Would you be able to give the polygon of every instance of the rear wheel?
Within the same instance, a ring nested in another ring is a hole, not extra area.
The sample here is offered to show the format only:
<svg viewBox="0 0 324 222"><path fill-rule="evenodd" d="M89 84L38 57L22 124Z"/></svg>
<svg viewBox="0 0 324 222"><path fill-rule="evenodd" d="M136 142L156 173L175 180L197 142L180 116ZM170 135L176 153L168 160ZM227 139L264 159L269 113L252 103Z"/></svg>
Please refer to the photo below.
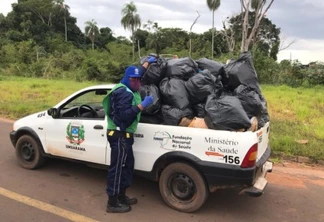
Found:
<svg viewBox="0 0 324 222"><path fill-rule="evenodd" d="M16 147L15 151L18 164L22 167L28 169L34 169L38 168L43 165L45 161L45 156L44 158L41 154L41 145L32 137L28 135L24 135L19 138L16 144Z"/></svg>
<svg viewBox="0 0 324 222"><path fill-rule="evenodd" d="M167 166L162 172L159 182L160 192L165 202L172 208L182 212L193 212L197 210L204 204L208 197L209 193L208 189L202 176L196 169L189 165L184 163L174 163Z"/></svg>

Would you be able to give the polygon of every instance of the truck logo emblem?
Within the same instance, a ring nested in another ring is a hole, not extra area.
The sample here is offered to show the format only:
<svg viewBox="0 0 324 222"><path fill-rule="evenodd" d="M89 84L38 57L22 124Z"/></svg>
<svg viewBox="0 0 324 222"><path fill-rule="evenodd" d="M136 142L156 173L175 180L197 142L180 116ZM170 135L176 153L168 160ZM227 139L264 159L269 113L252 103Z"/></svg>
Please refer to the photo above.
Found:
<svg viewBox="0 0 324 222"><path fill-rule="evenodd" d="M169 133L165 132L159 132L161 131L157 132L156 132L153 137L154 142L155 141L158 141L160 144L160 148L163 148L163 150L168 143L171 138L171 135Z"/></svg>
<svg viewBox="0 0 324 222"><path fill-rule="evenodd" d="M69 142L70 144L79 145L84 142L85 138L85 134L84 127L82 124L76 123L72 123L70 122L67 127L66 130L67 135L66 138Z"/></svg>

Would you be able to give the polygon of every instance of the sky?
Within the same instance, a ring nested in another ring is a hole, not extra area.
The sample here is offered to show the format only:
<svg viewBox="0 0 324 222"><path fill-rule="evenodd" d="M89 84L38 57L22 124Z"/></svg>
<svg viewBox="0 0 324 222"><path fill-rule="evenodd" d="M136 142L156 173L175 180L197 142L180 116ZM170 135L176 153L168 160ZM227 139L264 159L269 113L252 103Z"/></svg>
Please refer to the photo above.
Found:
<svg viewBox="0 0 324 222"><path fill-rule="evenodd" d="M276 25L281 28L281 36L284 41L283 47L293 41L295 42L288 49L281 51L278 56L279 61L285 59L297 59L304 64L314 61L324 61L324 0L274 0L273 6L268 10L267 17ZM201 16L193 29L194 32L201 33L206 31L211 28L212 20L212 15L207 6L205 0L134 0L141 18L143 24L150 20L157 22L162 27L178 27L188 31L197 15L197 9ZM97 22L99 27L110 27L116 36L121 35L129 37L130 33L124 30L120 24L121 16L121 9L130 0L93 0L89 1L83 0L65 0L65 3L70 6L72 16L76 17L78 26L84 31L84 22L94 19ZM222 22L228 17L240 12L240 0L221 0L221 7L216 11L215 18L215 23L217 30L221 29ZM17 0L1 0L0 5L0 13L7 14L11 9L11 4L17 2Z"/></svg>

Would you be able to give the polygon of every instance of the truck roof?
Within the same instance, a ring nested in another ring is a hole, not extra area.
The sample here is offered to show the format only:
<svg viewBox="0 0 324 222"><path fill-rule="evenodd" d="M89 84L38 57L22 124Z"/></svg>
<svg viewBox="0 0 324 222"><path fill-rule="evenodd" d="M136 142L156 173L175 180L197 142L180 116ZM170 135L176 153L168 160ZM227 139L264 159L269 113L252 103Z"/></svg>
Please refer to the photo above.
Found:
<svg viewBox="0 0 324 222"><path fill-rule="evenodd" d="M100 85L95 85L91 86L81 89L83 91L87 90L100 89L105 88L109 89L113 88L116 84L102 84Z"/></svg>

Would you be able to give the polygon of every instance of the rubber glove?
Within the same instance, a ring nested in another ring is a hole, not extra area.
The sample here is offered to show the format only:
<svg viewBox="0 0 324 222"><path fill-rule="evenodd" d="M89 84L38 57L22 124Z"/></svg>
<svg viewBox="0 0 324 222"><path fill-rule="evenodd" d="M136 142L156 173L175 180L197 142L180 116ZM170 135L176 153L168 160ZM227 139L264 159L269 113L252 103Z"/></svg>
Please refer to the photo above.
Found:
<svg viewBox="0 0 324 222"><path fill-rule="evenodd" d="M149 57L147 61L149 64L157 62L157 58L152 56L150 57Z"/></svg>
<svg viewBox="0 0 324 222"><path fill-rule="evenodd" d="M144 109L148 107L149 105L153 104L153 96L146 96L142 102L141 104Z"/></svg>

